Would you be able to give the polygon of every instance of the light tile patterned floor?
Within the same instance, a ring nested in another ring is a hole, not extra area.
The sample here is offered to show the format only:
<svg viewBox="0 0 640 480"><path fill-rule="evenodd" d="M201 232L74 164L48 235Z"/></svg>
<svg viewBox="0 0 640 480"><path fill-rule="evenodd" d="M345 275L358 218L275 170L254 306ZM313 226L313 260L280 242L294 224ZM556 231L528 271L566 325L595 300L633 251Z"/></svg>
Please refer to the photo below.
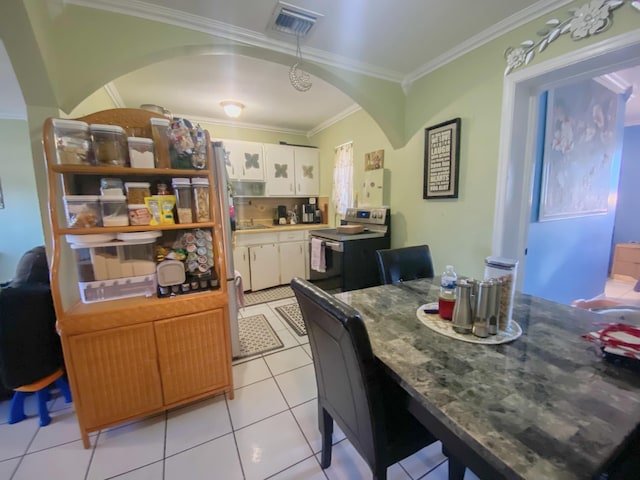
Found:
<svg viewBox="0 0 640 480"><path fill-rule="evenodd" d="M59 397L50 402L52 424L39 428L34 399L30 396L25 407L29 418L15 425L7 425L8 401L0 402L0 480L99 480L111 478L122 480L197 480L201 479L348 480L371 479L370 470L338 428L335 432L332 466L324 471L319 467L320 435L317 428L316 388L307 336L299 337L275 314L275 307L291 302L290 298L241 309L242 316L264 314L285 344L283 349L241 360L233 365L236 393L234 401L222 395L146 419L102 431L91 436L91 449L83 449L73 410ZM447 465L438 442L389 468L389 480L446 480ZM466 479L478 478L467 471Z"/></svg>

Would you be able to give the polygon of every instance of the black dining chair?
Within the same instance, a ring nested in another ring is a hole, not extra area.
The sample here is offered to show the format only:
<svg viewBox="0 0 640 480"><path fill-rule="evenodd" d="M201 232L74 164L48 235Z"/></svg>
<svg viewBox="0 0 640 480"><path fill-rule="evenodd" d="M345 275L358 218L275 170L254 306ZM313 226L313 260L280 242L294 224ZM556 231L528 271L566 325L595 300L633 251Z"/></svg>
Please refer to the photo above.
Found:
<svg viewBox="0 0 640 480"><path fill-rule="evenodd" d="M360 315L356 310L303 279L295 278L290 283L296 296L309 337L315 370L318 395L318 419L322 440L321 468L326 469L331 465L333 421L335 421L372 470L374 479L385 480L388 467L438 440L407 411L408 394L387 375L373 353L366 328Z"/></svg>
<svg viewBox="0 0 640 480"><path fill-rule="evenodd" d="M391 249L377 250L376 253L380 276L380 280L382 284L390 284L422 278L434 278L434 270L430 250L428 245L413 246Z"/></svg>

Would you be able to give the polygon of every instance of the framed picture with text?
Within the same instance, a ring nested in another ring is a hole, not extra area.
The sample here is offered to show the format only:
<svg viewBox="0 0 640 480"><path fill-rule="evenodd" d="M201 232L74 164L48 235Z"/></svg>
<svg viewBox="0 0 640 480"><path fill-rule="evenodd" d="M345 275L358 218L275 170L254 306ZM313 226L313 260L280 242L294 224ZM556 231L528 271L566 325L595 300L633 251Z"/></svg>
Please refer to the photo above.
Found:
<svg viewBox="0 0 640 480"><path fill-rule="evenodd" d="M459 154L461 119L456 118L425 129L424 177L423 194L423 199L450 198L458 198Z"/></svg>

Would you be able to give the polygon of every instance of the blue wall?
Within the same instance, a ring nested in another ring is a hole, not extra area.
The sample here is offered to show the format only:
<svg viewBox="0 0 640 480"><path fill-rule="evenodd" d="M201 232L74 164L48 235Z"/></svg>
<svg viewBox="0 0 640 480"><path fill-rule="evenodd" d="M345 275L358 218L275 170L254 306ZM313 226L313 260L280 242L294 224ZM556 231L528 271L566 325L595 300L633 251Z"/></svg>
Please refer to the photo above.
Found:
<svg viewBox="0 0 640 480"><path fill-rule="evenodd" d="M538 222L538 209L542 172L542 159L544 147L549 149L553 138L551 133L546 137L543 132L540 136L532 200L532 217L528 232L527 255L523 285L524 292L558 302L568 304L579 298L590 298L603 292L608 275L615 215L615 205L610 205L607 214L585 216ZM616 144L611 161L611 173L609 183L610 194L617 193L620 167L621 147L623 135L624 101L622 96L617 96L617 118L611 119L615 122ZM564 88L565 97L570 97L571 91L567 93L567 88L579 93L582 82ZM597 90L605 87L592 83L587 90ZM577 99L576 104L580 106L586 104L584 100ZM539 131L544 132L544 122L542 118ZM546 96L542 96L541 101L546 106Z"/></svg>
<svg viewBox="0 0 640 480"><path fill-rule="evenodd" d="M625 128L623 145L619 187L613 241L614 245L620 243L640 242L640 189L637 184L640 177L640 125Z"/></svg>

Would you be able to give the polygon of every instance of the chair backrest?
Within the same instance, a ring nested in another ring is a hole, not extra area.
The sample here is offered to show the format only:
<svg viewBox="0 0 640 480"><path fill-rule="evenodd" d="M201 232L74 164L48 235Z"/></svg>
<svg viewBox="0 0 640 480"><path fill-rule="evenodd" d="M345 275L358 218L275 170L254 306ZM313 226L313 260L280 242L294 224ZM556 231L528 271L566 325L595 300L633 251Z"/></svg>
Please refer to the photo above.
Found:
<svg viewBox="0 0 640 480"><path fill-rule="evenodd" d="M383 402L379 379L379 367L371 349L369 338L361 316L356 310L303 279L295 278L290 282L296 296L308 334L313 357L318 393L319 406L327 411L363 457L372 465L386 444Z"/></svg>
<svg viewBox="0 0 640 480"><path fill-rule="evenodd" d="M430 250L428 245L413 246L393 249L378 250L376 253L380 276L380 280L382 284L388 284L417 279L422 278L434 278L434 270Z"/></svg>

